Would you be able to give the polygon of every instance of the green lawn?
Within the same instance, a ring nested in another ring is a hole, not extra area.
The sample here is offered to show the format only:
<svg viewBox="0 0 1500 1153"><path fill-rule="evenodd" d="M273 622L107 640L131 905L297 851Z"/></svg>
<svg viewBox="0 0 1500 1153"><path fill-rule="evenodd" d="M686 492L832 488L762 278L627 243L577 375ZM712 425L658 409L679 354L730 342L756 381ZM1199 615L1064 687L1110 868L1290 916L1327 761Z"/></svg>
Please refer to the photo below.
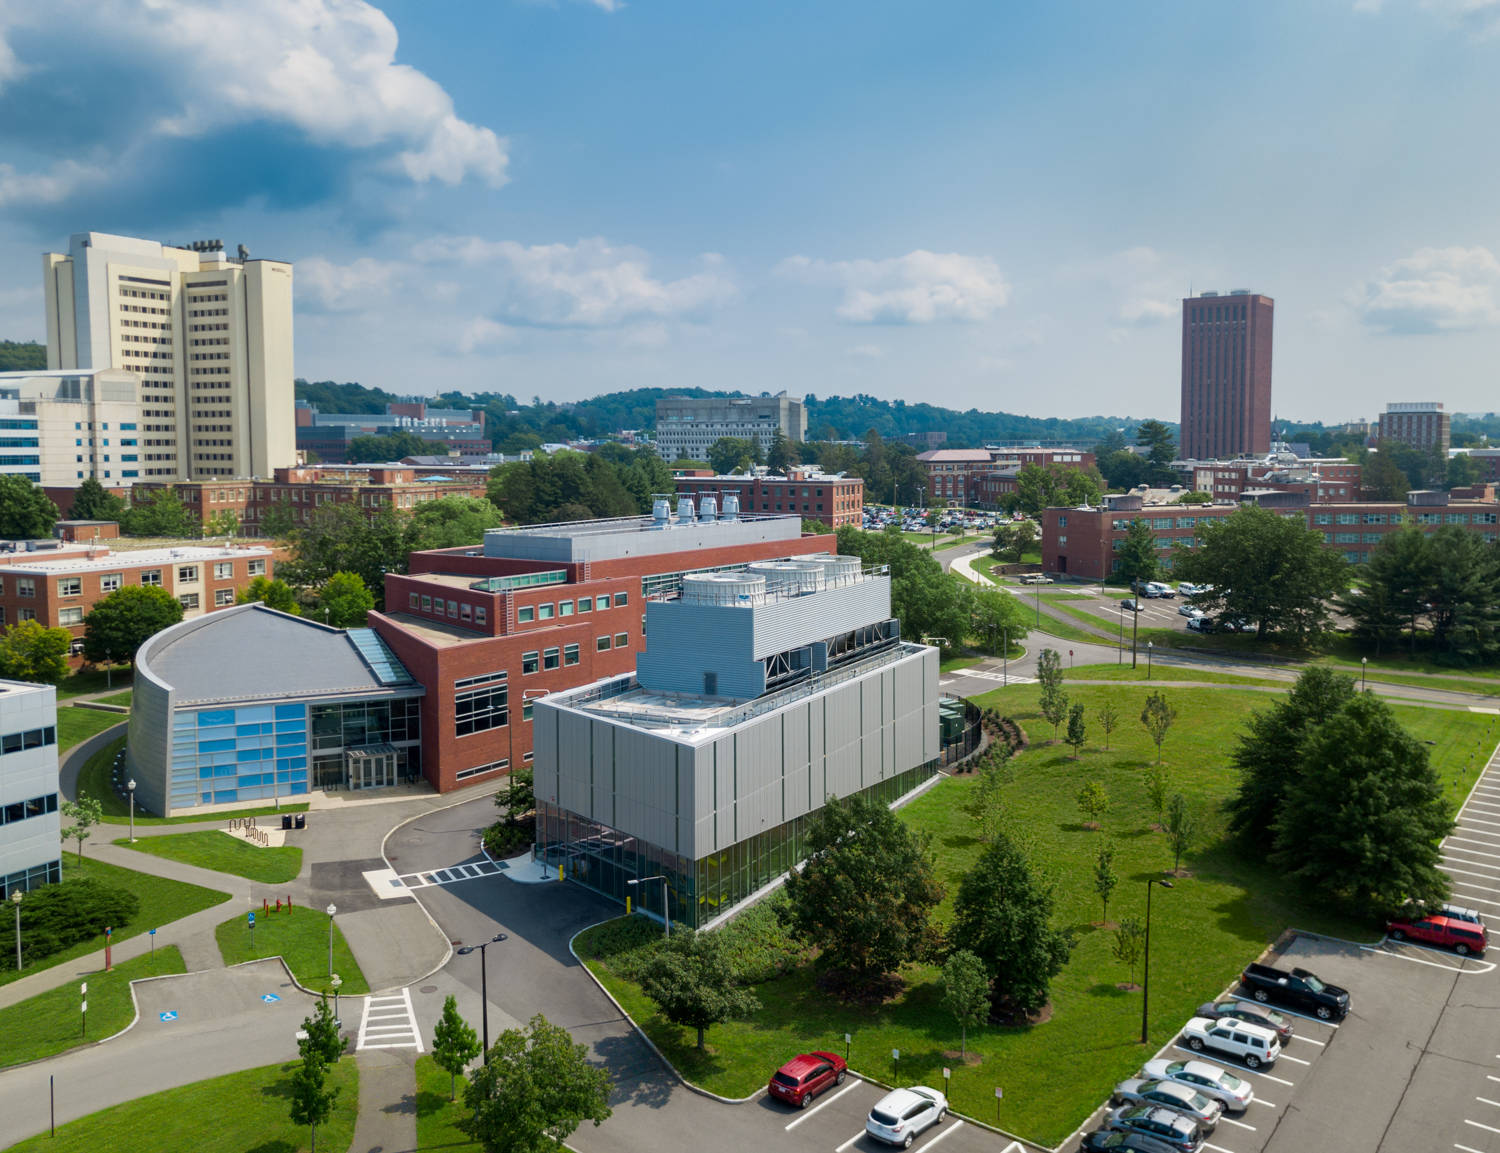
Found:
<svg viewBox="0 0 1500 1153"><path fill-rule="evenodd" d="M122 692L115 693L111 695L95 698L97 703L123 706L127 707L131 706L133 697L133 689L127 689Z"/></svg>
<svg viewBox="0 0 1500 1153"><path fill-rule="evenodd" d="M260 847L218 830L199 831L138 837L133 845L126 837L115 840L114 844L182 863L242 877L267 884L281 884L295 879L300 871L303 852L301 848L292 846Z"/></svg>
<svg viewBox="0 0 1500 1153"><path fill-rule="evenodd" d="M225 964L232 965L255 959L281 956L298 982L308 989L321 992L327 989L329 966L329 918L324 910L298 906L290 911L264 913L257 908L253 951L247 916L243 913L219 924L214 932ZM334 919L333 935L333 969L342 979L341 994L362 995L370 991L368 984Z"/></svg>
<svg viewBox="0 0 1500 1153"><path fill-rule="evenodd" d="M133 671L130 665L118 665L113 667L112 673L108 676L103 668L83 670L69 674L57 688L57 696L59 700L67 699L86 694L104 691L111 688L124 688L131 683Z"/></svg>
<svg viewBox="0 0 1500 1153"><path fill-rule="evenodd" d="M1038 716L1038 686L1010 687L975 699L1018 719L1037 743L1014 761L1015 779L1008 789L1013 821L1056 886L1057 921L1077 934L1073 957L1053 984L1053 1018L1038 1027L971 1029L968 1042L980 1063L964 1066L948 1054L958 1047L958 1032L942 1006L935 968L910 967L905 991L875 1011L851 1008L824 995L804 970L759 987L762 1009L750 1019L713 1027L706 1056L695 1049L691 1032L664 1023L636 986L609 973L597 958L587 962L687 1077L728 1097L749 1095L788 1054L813 1048L841 1049L844 1032L852 1033L851 1062L856 1068L888 1080L891 1049L901 1049L900 1082L932 1084L943 1066L952 1067L951 1097L958 1111L993 1120L995 1085L1006 1089L999 1120L1003 1127L1050 1146L1060 1141L1125 1077L1172 1035L1198 1004L1224 990L1242 966L1290 925L1368 941L1379 937L1378 927L1333 916L1258 861L1243 859L1224 839L1220 804L1234 784L1225 756L1246 713L1270 703L1265 694L1205 689L1171 689L1167 696L1179 713L1163 749L1173 788L1188 797L1204 834L1183 863L1192 872L1154 900L1150 1047L1139 1046L1140 993L1118 988L1129 976L1112 955L1113 933L1095 927L1102 918L1091 875L1094 852L1106 836L1114 841L1120 885L1109 908L1110 920L1142 916L1146 881L1172 866L1172 856L1149 808L1142 775L1156 754L1137 719L1149 687L1142 685L1065 686L1074 700L1086 704L1091 727L1099 704L1110 700L1122 716L1107 753L1093 740L1077 762L1066 746L1046 744L1051 728ZM982 852L962 803L975 778L955 776L903 809L905 820L931 835L947 893L937 920L947 922L959 880ZM1420 739L1437 741L1430 753L1455 806L1493 743L1493 716L1399 707L1398 714ZM1103 782L1112 801L1100 833L1083 828L1075 799L1082 781Z"/></svg>
<svg viewBox="0 0 1500 1153"><path fill-rule="evenodd" d="M78 791L101 801L105 822L123 824L128 822L129 811L128 800L116 793L111 784L111 769L116 752L125 745L126 738L122 736L88 758L78 776ZM137 804L135 821L138 826L158 826L210 821L227 821L232 818L271 816L287 813L305 812L309 806L304 802L295 804L282 803L279 809L270 806L165 818L148 815Z"/></svg>
<svg viewBox="0 0 1500 1153"><path fill-rule="evenodd" d="M1108 638L1096 633L1088 631L1066 620L1043 614L1040 619L1040 623L1036 623L1036 615L1032 616L1030 626L1033 636L1038 633L1046 633L1055 638L1083 643L1108 644ZM1059 606L1060 610L1071 614L1075 611L1065 606Z"/></svg>
<svg viewBox="0 0 1500 1153"><path fill-rule="evenodd" d="M60 754L93 736L128 720L128 715L73 706L64 706L57 709L58 749Z"/></svg>
<svg viewBox="0 0 1500 1153"><path fill-rule="evenodd" d="M451 1076L441 1069L429 1053L417 1058L416 1074L417 1148L421 1150L445 1149L454 1150L479 1150L479 1145L473 1142L456 1126L456 1122L463 1113L463 1094L467 1079L461 1076L457 1078L457 1103L450 1103Z"/></svg>
<svg viewBox="0 0 1500 1153"><path fill-rule="evenodd" d="M6 1039L0 1054L0 1068L49 1057L90 1041L96 1041L120 1032L134 1020L135 1006L130 991L130 982L138 978L186 972L178 946L169 945L156 949L154 961L150 954L119 963L111 972L100 971L89 975L87 1028L79 1012L80 996L78 985L72 982L0 1010L0 1035Z"/></svg>
<svg viewBox="0 0 1500 1153"><path fill-rule="evenodd" d="M310 1147L308 1127L293 1125L288 1118L291 1080L298 1062L247 1070L169 1090L106 1109L58 1128L55 1139L44 1133L11 1147L14 1153L89 1153L126 1149L131 1153L297 1153ZM329 1121L317 1129L318 1148L326 1153L343 1153L351 1145L358 1108L358 1072L354 1057L346 1056L330 1070L329 1085L340 1090Z"/></svg>
<svg viewBox="0 0 1500 1153"><path fill-rule="evenodd" d="M1219 672L1206 668L1191 668L1154 663L1149 669L1145 651L1140 652L1137 667L1132 670L1128 648L1121 663L1112 663L1081 665L1073 669L1064 668L1065 678L1077 678L1083 681L1107 680L1112 681L1191 682L1246 685L1286 688L1290 682Z"/></svg>
<svg viewBox="0 0 1500 1153"><path fill-rule="evenodd" d="M136 893L140 903L136 916L126 924L113 926L113 942L117 945L152 928L164 928L174 921L229 899L229 894L207 888L176 881L89 859L85 841L85 861L80 867L76 856L65 844L62 859L64 880L86 876ZM103 949L102 935L50 956L25 970L27 974ZM19 974L13 969L0 970L0 986L16 980ZM23 934L25 930L24 907L22 916Z"/></svg>

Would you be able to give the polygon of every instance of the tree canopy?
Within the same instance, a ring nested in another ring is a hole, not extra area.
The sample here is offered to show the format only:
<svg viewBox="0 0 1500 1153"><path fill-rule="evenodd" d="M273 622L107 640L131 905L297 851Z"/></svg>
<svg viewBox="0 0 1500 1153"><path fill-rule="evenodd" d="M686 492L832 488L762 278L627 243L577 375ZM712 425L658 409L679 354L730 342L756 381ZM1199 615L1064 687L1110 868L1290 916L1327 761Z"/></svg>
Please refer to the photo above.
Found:
<svg viewBox="0 0 1500 1153"><path fill-rule="evenodd" d="M183 619L183 606L170 594L160 587L128 585L107 595L95 604L85 618L84 657L92 663L134 662L137 649L155 633Z"/></svg>
<svg viewBox="0 0 1500 1153"><path fill-rule="evenodd" d="M498 466L491 471L486 495L507 517L523 525L561 520L599 518L635 515L649 511L652 494L674 492L674 481L666 464L649 448L632 450L619 446L605 446L593 453L561 452L524 462Z"/></svg>
<svg viewBox="0 0 1500 1153"><path fill-rule="evenodd" d="M236 603L241 604L256 602L262 602L270 608L293 615L299 615L300 609L295 593L287 583L279 578L269 579L263 576L257 576L238 594Z"/></svg>
<svg viewBox="0 0 1500 1153"><path fill-rule="evenodd" d="M487 499L455 494L418 505L411 515L412 537L411 543L413 551L452 548L481 544L486 530L499 527L503 519L497 507Z"/></svg>
<svg viewBox="0 0 1500 1153"><path fill-rule="evenodd" d="M914 641L927 637L943 637L949 646L957 646L968 636L973 617L972 604L973 586L946 572L931 553L904 539L898 532L868 533L850 526L837 529L838 552L843 555L859 556L867 565L885 564L890 567L892 612L899 619L903 636Z"/></svg>
<svg viewBox="0 0 1500 1153"><path fill-rule="evenodd" d="M337 628L355 628L364 626L368 612L374 608L374 597L359 574L350 572L336 572L326 581L319 592L315 615L322 613L325 623Z"/></svg>
<svg viewBox="0 0 1500 1153"><path fill-rule="evenodd" d="M134 497L121 522L121 532L131 536L150 537L201 538L202 523L178 497L172 488L165 487L142 494L143 499L138 500Z"/></svg>
<svg viewBox="0 0 1500 1153"><path fill-rule="evenodd" d="M408 456L446 454L448 450L444 443L425 440L408 430L399 428L388 434L368 434L352 438L345 449L345 460L350 463L383 463L399 461Z"/></svg>
<svg viewBox="0 0 1500 1153"><path fill-rule="evenodd" d="M706 1030L712 1025L755 1012L761 1004L751 991L741 985L731 957L724 947L724 938L718 933L700 933L683 926L654 951L641 974L642 990L656 1003L665 1017L675 1024L697 1030L697 1048L703 1049Z"/></svg>
<svg viewBox="0 0 1500 1153"><path fill-rule="evenodd" d="M331 503L316 507L309 521L294 528L289 537L296 557L278 566L277 575L295 588L321 588L337 573L356 573L373 596L376 608L383 604L385 572L405 572L414 529L409 519L386 505L370 514L355 504Z"/></svg>
<svg viewBox="0 0 1500 1153"><path fill-rule="evenodd" d="M0 478L0 539L39 539L51 536L54 525L59 516L58 509L38 485L17 474L2 474Z"/></svg>
<svg viewBox="0 0 1500 1153"><path fill-rule="evenodd" d="M91 476L84 479L75 491L73 503L68 513L69 519L82 520L121 521L127 509L124 499L106 491L97 479Z"/></svg>
<svg viewBox="0 0 1500 1153"><path fill-rule="evenodd" d="M66 629L45 627L34 619L20 622L0 631L0 677L37 683L59 684L69 673L68 657L73 637Z"/></svg>

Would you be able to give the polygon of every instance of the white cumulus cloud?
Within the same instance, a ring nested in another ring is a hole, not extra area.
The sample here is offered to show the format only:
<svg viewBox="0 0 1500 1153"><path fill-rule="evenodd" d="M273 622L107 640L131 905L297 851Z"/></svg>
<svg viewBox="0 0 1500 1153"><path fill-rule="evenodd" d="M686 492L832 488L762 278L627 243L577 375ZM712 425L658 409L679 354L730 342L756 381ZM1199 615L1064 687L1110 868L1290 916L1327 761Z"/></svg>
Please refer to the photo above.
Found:
<svg viewBox="0 0 1500 1153"><path fill-rule="evenodd" d="M917 250L903 256L879 260L827 261L799 255L784 260L777 269L784 275L812 284L837 284L845 291L835 313L840 319L857 324L925 324L941 321L984 321L1008 303L1011 290L995 262L987 257Z"/></svg>
<svg viewBox="0 0 1500 1153"><path fill-rule="evenodd" d="M336 312L359 310L369 306L373 300L386 296L394 283L402 274L402 266L398 263L363 257L346 264L340 264L315 256L299 260L296 265L296 297L299 306Z"/></svg>
<svg viewBox="0 0 1500 1153"><path fill-rule="evenodd" d="M8 164L0 163L0 208L16 205L55 204L64 200L82 186L101 182L106 175L99 168L65 159L44 171L23 172Z"/></svg>
<svg viewBox="0 0 1500 1153"><path fill-rule="evenodd" d="M1472 329L1500 324L1500 261L1485 247L1421 248L1409 257L1396 260L1363 286L1356 298L1356 307L1364 323L1394 333L1426 333Z"/></svg>

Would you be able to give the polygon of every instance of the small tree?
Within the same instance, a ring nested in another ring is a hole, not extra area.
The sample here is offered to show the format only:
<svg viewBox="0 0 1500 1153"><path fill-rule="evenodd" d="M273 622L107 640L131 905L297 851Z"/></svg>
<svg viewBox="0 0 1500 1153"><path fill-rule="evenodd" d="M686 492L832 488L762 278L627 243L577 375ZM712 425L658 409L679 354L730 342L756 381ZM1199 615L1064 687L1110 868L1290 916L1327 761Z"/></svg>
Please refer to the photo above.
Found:
<svg viewBox="0 0 1500 1153"><path fill-rule="evenodd" d="M184 608L173 595L161 587L128 585L107 595L96 603L85 618L84 656L92 663L133 662L138 648L155 633L183 619Z"/></svg>
<svg viewBox="0 0 1500 1153"><path fill-rule="evenodd" d="M23 620L0 632L0 677L37 683L59 684L69 673L68 659L72 638L66 629L46 627L34 620Z"/></svg>
<svg viewBox="0 0 1500 1153"><path fill-rule="evenodd" d="M1077 760L1086 741L1085 706L1081 703L1073 703L1069 709L1067 730L1065 739L1067 744L1073 748L1073 759Z"/></svg>
<svg viewBox="0 0 1500 1153"><path fill-rule="evenodd" d="M1100 818L1109 806L1107 791L1102 783L1096 780L1090 780L1083 785L1077 795L1077 804L1089 824L1097 828Z"/></svg>
<svg viewBox="0 0 1500 1153"><path fill-rule="evenodd" d="M446 997L441 1017L434 1030L432 1054L435 1062L444 1070L450 1072L450 1101L456 1100L456 1076L481 1052L481 1044L474 1029L459 1014L456 998L451 994Z"/></svg>
<svg viewBox="0 0 1500 1153"><path fill-rule="evenodd" d="M992 752L982 764L966 808L978 825L982 839L992 841L999 835L1003 821L1004 809L1003 788L1012 779L1009 763L1010 749L1001 742L990 746Z"/></svg>
<svg viewBox="0 0 1500 1153"><path fill-rule="evenodd" d="M643 991L656 1002L663 1015L674 1024L697 1029L697 1048L703 1049L708 1026L755 1012L761 1004L751 991L738 984L738 974L729 955L722 949L723 937L713 933L697 933L683 928L652 956L640 978Z"/></svg>
<svg viewBox="0 0 1500 1153"><path fill-rule="evenodd" d="M1060 690L1063 682L1063 675L1059 651L1044 647L1038 655L1036 674L1038 682L1044 693L1048 688Z"/></svg>
<svg viewBox="0 0 1500 1153"><path fill-rule="evenodd" d="M983 961L972 952L960 949L952 954L944 966L942 980L944 1005L954 1016L961 1029L961 1059L966 1058L966 1036L968 1027L981 1025L988 1018L990 1003L990 980Z"/></svg>
<svg viewBox="0 0 1500 1153"><path fill-rule="evenodd" d="M1157 749L1157 763L1161 762L1161 751L1164 740L1177 715L1176 710L1170 706L1164 694L1159 692L1153 692L1147 696L1141 715L1141 722L1151 737Z"/></svg>
<svg viewBox="0 0 1500 1153"><path fill-rule="evenodd" d="M1108 751L1110 736L1118 724L1120 715L1118 710L1113 703L1106 701L1096 710L1096 719L1105 736L1104 747Z"/></svg>
<svg viewBox="0 0 1500 1153"><path fill-rule="evenodd" d="M1107 909L1111 896L1119 881L1119 877L1114 871L1112 865L1116 850L1112 842L1106 842L1097 849L1094 874L1094 888L1102 903L1101 923L1107 923Z"/></svg>
<svg viewBox="0 0 1500 1153"><path fill-rule="evenodd" d="M1040 698L1040 708L1044 717L1054 728L1054 742L1057 738L1059 725L1068 717L1069 704L1068 695L1059 688L1052 686L1044 686Z"/></svg>
<svg viewBox="0 0 1500 1153"><path fill-rule="evenodd" d="M1196 831L1196 823L1183 795L1179 793L1173 795L1168 805L1165 831L1170 845L1174 852L1174 875L1179 872L1181 856L1190 845Z"/></svg>
<svg viewBox="0 0 1500 1153"><path fill-rule="evenodd" d="M1113 947L1113 956L1127 967L1130 983L1134 984L1134 969L1141 959L1144 945L1144 930L1141 924L1132 918L1121 922L1115 932Z"/></svg>
<svg viewBox="0 0 1500 1153"><path fill-rule="evenodd" d="M535 809L534 773L531 768L514 769L509 775L506 789L501 793L496 793L496 803L501 804L500 798L503 794L508 817L513 823L523 818Z"/></svg>
<svg viewBox="0 0 1500 1153"><path fill-rule="evenodd" d="M340 1090L326 1086L328 1066L314 1054L307 1054L292 1076L290 1118L294 1124L311 1126L311 1153L316 1153L316 1127L328 1121Z"/></svg>
<svg viewBox="0 0 1500 1153"><path fill-rule="evenodd" d="M296 594L286 582L278 578L269 579L264 576L257 576L237 596L236 603L243 604L254 602L262 602L268 607L292 615L299 615L299 609Z"/></svg>
<svg viewBox="0 0 1500 1153"><path fill-rule="evenodd" d="M62 815L73 823L59 830L62 840L75 839L78 845L78 857L81 865L83 842L89 837L91 828L101 823L103 819L102 803L98 800L81 793L76 801L63 801L60 807Z"/></svg>
<svg viewBox="0 0 1500 1153"><path fill-rule="evenodd" d="M374 597L359 574L353 572L342 571L332 574L319 592L318 608L325 616L325 623L338 628L364 627L367 613L375 607Z"/></svg>
<svg viewBox="0 0 1500 1153"><path fill-rule="evenodd" d="M345 1043L339 1032L338 1022L329 1008L326 995L315 1004L313 1013L303 1020L303 1031L306 1035L298 1040L299 1051L304 1060L312 1057L327 1066L335 1065L344 1051Z"/></svg>
<svg viewBox="0 0 1500 1153"><path fill-rule="evenodd" d="M1146 783L1148 798L1157 816L1157 825L1162 826L1164 819L1164 811L1170 786L1170 773L1162 766L1151 766L1146 773Z"/></svg>

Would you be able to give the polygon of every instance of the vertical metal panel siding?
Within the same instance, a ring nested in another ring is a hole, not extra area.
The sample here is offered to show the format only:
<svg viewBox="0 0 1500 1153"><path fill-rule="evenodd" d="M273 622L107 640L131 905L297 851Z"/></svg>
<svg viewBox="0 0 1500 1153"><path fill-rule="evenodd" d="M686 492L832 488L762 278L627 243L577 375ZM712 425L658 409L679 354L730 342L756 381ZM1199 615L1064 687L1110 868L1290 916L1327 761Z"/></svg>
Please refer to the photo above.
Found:
<svg viewBox="0 0 1500 1153"><path fill-rule="evenodd" d="M714 815L714 849L720 849L734 843L734 746L732 736L725 736L713 741Z"/></svg>
<svg viewBox="0 0 1500 1153"><path fill-rule="evenodd" d="M881 676L873 675L859 680L861 727L862 738L860 744L861 763L860 770L862 786L868 787L883 779L882 746L882 734L884 718L882 705Z"/></svg>
<svg viewBox="0 0 1500 1153"><path fill-rule="evenodd" d="M757 718L740 727L735 736L737 821L737 839L742 840L780 825L784 820L781 802L784 763L781 745L781 718L778 713Z"/></svg>
<svg viewBox="0 0 1500 1153"><path fill-rule="evenodd" d="M860 687L857 681L835 686L824 698L826 703L825 719L826 727L827 773L827 794L842 797L862 788L861 778Z"/></svg>
<svg viewBox="0 0 1500 1153"><path fill-rule="evenodd" d="M810 772L809 794L812 808L820 807L829 795L825 720L826 702L822 697L811 699L807 705Z"/></svg>
<svg viewBox="0 0 1500 1153"><path fill-rule="evenodd" d="M751 657L752 610L742 607L653 602L647 607L649 646L637 659L637 674L641 684L655 690L702 693L704 671L717 672L719 695L752 698L764 691L764 676L760 664Z"/></svg>
<svg viewBox="0 0 1500 1153"><path fill-rule="evenodd" d="M557 746L555 733L558 711L538 704L534 711L533 736L534 762L534 792L538 799L555 802L559 796Z"/></svg>
<svg viewBox="0 0 1500 1153"><path fill-rule="evenodd" d="M896 669L888 669L883 672L880 679L883 716L883 722L881 728L881 753L884 775L890 776L899 771L896 764L895 745L896 693Z"/></svg>
<svg viewBox="0 0 1500 1153"><path fill-rule="evenodd" d="M615 755L615 727L604 721L594 720L589 729L589 750L588 755L592 768L592 794L593 806L592 815L601 822L614 826L617 818L615 796L617 785Z"/></svg>
<svg viewBox="0 0 1500 1153"><path fill-rule="evenodd" d="M590 720L578 714L559 710L557 725L558 802L560 806L585 816L593 817L590 782L593 766L586 735Z"/></svg>
<svg viewBox="0 0 1500 1153"><path fill-rule="evenodd" d="M809 721L810 702L802 701L782 713L783 731L782 735L784 767L783 804L785 819L803 815L810 811L811 783L811 769L809 757Z"/></svg>
<svg viewBox="0 0 1500 1153"><path fill-rule="evenodd" d="M808 643L812 639L821 639L890 618L890 582L888 577L873 577L853 584L756 606L752 611L754 618L753 655L757 659Z"/></svg>

